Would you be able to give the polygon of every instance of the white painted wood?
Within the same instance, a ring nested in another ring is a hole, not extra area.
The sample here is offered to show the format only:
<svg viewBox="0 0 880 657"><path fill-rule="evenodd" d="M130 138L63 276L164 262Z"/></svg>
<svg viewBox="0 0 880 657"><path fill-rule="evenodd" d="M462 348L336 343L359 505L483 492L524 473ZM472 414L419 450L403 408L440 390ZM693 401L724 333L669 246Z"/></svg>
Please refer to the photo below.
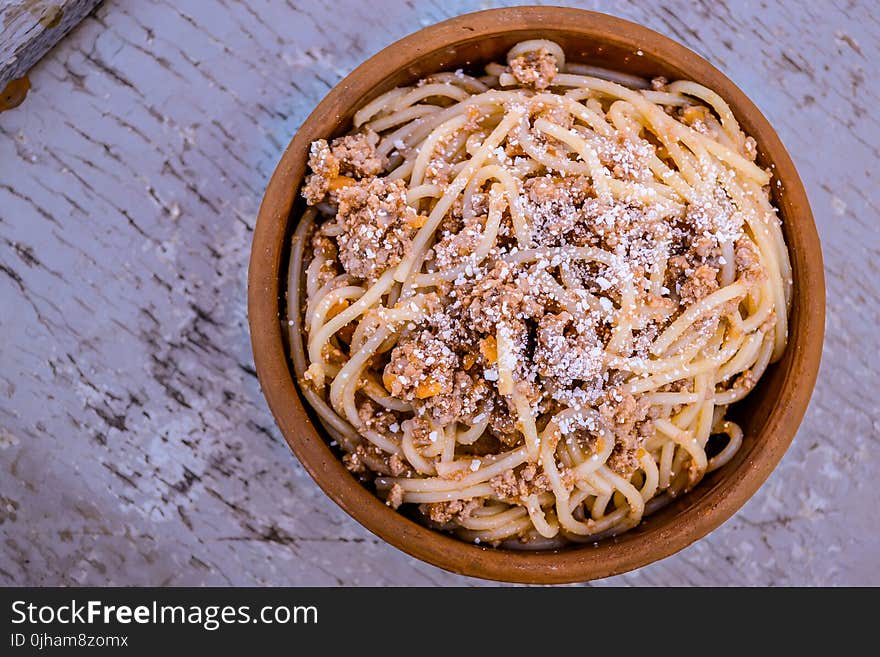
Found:
<svg viewBox="0 0 880 657"><path fill-rule="evenodd" d="M89 13L102 0L5 0L0 7L0 91L4 88L8 82L26 75L30 68Z"/></svg>
<svg viewBox="0 0 880 657"><path fill-rule="evenodd" d="M0 584L478 584L415 561L382 543L350 519L318 490L280 439L253 375L245 312L246 269L250 236L265 183L295 129L330 86L369 54L423 25L495 3L384 1L382 13L357 0L115 0L102 6L31 72L33 90L23 106L0 117ZM869 3L643 2L602 1L580 3L644 23L702 53L745 89L779 131L806 183L822 238L827 268L828 310L826 351L813 403L791 450L760 492L727 525L672 558L599 584L880 584L878 541L880 511L873 485L880 466L880 415L875 397L880 346L878 205L878 80L871 67L880 57L880 27Z"/></svg>

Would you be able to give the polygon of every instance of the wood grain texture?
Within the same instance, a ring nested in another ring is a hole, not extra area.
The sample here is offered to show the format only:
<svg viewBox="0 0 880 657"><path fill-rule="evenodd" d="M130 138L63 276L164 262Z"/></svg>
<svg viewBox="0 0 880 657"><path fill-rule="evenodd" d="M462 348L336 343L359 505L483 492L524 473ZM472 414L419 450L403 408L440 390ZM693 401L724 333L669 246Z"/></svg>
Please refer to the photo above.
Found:
<svg viewBox="0 0 880 657"><path fill-rule="evenodd" d="M430 22L501 3L388 1L381 15L354 1L115 0L104 4L31 72L32 92L23 106L0 117L0 584L375 584L481 584L417 562L376 539L344 514L317 489L284 445L261 396L252 365L245 314L246 267L250 236L264 186L292 133L329 87L371 53ZM635 2L576 3L643 23L691 47L717 65L752 98L778 130L805 182L823 242L828 286L827 340L822 368L810 410L790 451L762 489L734 518L710 536L667 560L596 584L880 584L880 511L869 486L880 465L880 413L871 393L877 382L880 262L878 171L880 136L876 108L880 85L868 67L880 57L880 26L869 3Z"/></svg>
<svg viewBox="0 0 880 657"><path fill-rule="evenodd" d="M11 80L20 78L26 75L32 66L99 4L100 0L9 0L0 7L0 90Z"/></svg>

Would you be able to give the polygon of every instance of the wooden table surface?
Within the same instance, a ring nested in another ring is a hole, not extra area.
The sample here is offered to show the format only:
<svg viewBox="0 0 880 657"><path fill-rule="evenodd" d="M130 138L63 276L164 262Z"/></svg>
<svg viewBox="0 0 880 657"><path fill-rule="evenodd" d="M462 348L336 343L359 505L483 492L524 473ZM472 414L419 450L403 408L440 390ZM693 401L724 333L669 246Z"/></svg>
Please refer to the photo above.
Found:
<svg viewBox="0 0 880 657"><path fill-rule="evenodd" d="M358 63L399 37L452 15L493 6L494 2L383 0L381 12L358 0L108 0L31 71L32 93L21 107L0 117L0 584L313 585L454 585L482 583L424 565L381 542L338 509L313 483L280 438L255 379L246 320L245 289L250 240L261 195L280 154L303 119L330 87ZM665 561L597 584L880 585L880 504L873 481L880 471L880 414L876 397L880 324L878 211L880 27L873 2L632 2L590 1L581 6L624 16L673 37L706 57L736 82L768 116L793 156L809 193L824 248L828 298L827 335L822 368L812 404L793 446L763 488L734 518L705 539Z"/></svg>

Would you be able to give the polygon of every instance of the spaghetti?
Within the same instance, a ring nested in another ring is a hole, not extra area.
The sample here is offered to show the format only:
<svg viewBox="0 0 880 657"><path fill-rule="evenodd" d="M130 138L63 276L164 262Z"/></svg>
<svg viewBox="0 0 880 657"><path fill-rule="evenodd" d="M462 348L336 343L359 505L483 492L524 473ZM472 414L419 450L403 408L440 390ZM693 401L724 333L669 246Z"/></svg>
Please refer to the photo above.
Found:
<svg viewBox="0 0 880 657"><path fill-rule="evenodd" d="M537 39L520 43L509 51L507 65L489 64L482 77L445 72L383 94L355 113L353 132L330 143L319 139L312 146L303 194L309 204L293 237L288 302L293 362L300 389L344 454L345 465L395 508L408 504L434 526L475 542L526 548L553 548L570 541L592 541L623 532L730 460L742 443L742 430L724 417L728 406L744 397L785 347L791 286L789 258L769 192L770 174L755 164L755 141L743 133L726 103L714 92L693 82L650 81L568 62L557 43Z"/></svg>

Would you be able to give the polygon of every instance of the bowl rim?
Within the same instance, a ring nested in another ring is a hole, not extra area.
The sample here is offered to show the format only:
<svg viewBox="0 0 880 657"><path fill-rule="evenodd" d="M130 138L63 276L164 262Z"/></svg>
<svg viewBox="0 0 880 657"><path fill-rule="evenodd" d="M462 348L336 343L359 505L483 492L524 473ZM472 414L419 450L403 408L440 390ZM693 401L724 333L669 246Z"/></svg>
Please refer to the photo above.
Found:
<svg viewBox="0 0 880 657"><path fill-rule="evenodd" d="M396 41L358 66L326 95L293 136L268 184L254 231L248 276L248 317L256 372L265 397L286 442L318 486L360 524L395 547L422 560L455 573L500 581L541 584L583 582L629 571L674 554L724 523L757 491L781 459L793 439L805 413L817 378L824 336L825 292L821 247L806 193L791 159L773 128L751 100L712 64L679 43L642 25L604 14L578 9L554 7L509 7L461 15L427 27ZM405 69L413 60L444 47L503 34L542 28L579 35L640 50L689 73L702 83L711 80L712 87L754 125L759 126L764 137L759 145L776 169L777 179L783 181L788 214L795 214L804 257L796 292L803 297L797 344L788 344L795 352L778 392L777 400L761 430L753 454L691 506L654 533L645 533L629 540L626 535L589 546L553 552L527 552L479 547L421 525L388 507L345 469L309 417L294 379L282 335L281 296L286 263L281 260L293 208L308 148L306 128L329 112L338 114L347 97L359 98L388 77L388 72Z"/></svg>

